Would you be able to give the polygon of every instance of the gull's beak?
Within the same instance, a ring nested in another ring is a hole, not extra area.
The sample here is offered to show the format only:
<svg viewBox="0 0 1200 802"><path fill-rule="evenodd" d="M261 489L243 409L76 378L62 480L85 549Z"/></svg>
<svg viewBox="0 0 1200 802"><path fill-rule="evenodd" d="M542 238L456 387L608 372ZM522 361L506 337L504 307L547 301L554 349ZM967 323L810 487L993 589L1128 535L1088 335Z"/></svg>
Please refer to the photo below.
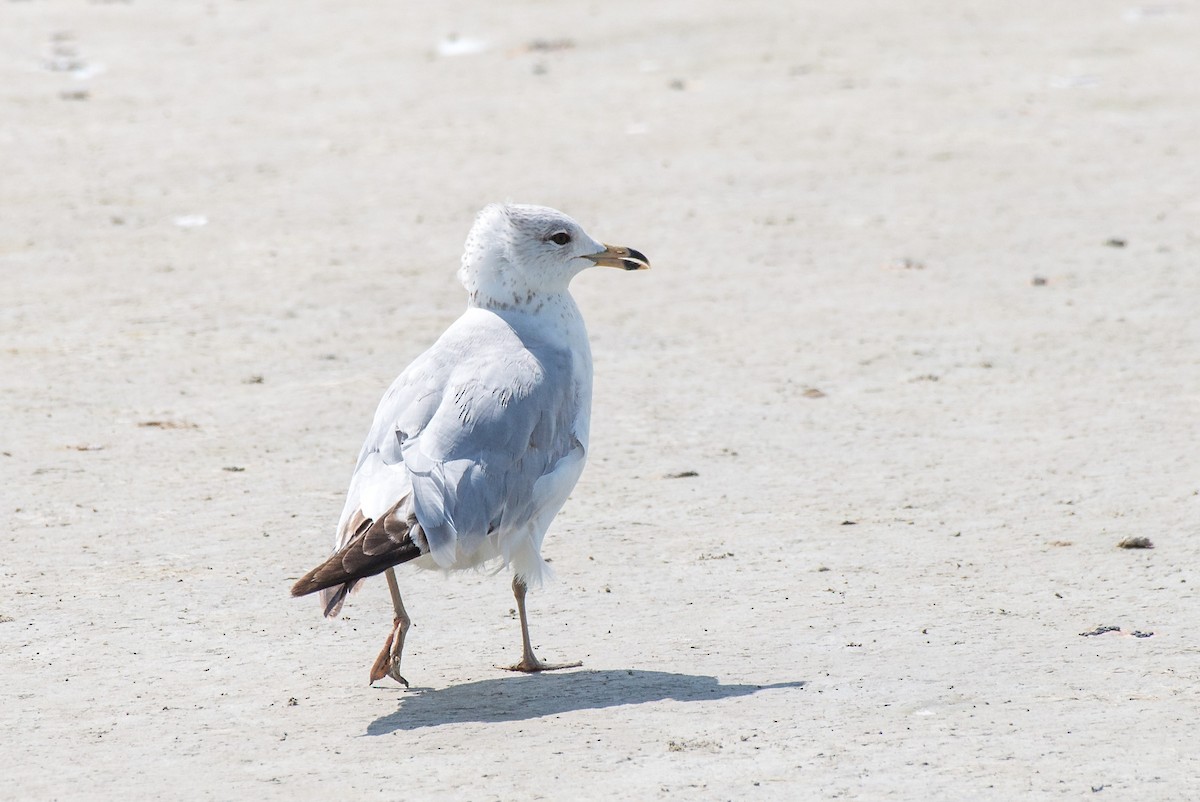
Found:
<svg viewBox="0 0 1200 802"><path fill-rule="evenodd" d="M637 250L630 248L610 245L606 244L605 250L595 254L587 255L583 257L590 260L600 266L616 267L626 270L643 270L651 268L646 256Z"/></svg>

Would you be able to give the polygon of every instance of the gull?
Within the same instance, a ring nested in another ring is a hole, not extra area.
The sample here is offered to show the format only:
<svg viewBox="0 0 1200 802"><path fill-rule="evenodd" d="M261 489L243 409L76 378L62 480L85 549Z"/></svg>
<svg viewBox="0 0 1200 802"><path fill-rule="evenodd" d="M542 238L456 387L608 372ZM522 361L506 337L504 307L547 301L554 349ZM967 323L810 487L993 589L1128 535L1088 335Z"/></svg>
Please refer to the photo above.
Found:
<svg viewBox="0 0 1200 802"><path fill-rule="evenodd" d="M564 213L538 205L492 204L480 211L467 237L458 276L468 293L468 308L431 347L403 371L382 397L353 473L331 556L295 583L293 597L319 591L325 617L337 617L348 594L365 578L385 572L395 614L392 629L370 672L371 684L387 675L408 687L399 670L405 637L411 625L393 567L408 562L425 569L462 570L494 562L509 566L521 625L522 659L508 670L530 672L575 667L582 663L546 664L533 655L524 600L529 585L541 584L548 571L540 552L545 533L582 474L588 450L593 364L584 321L569 291L569 282L584 269L597 265L632 270L649 269L648 259L636 249L602 244Z"/></svg>

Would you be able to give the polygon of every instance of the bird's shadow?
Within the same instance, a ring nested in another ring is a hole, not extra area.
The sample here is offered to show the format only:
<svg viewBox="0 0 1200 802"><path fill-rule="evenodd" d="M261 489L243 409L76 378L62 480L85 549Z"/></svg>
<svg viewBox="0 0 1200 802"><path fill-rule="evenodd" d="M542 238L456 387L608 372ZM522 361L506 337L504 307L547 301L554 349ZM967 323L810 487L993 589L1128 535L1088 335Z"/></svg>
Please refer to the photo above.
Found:
<svg viewBox="0 0 1200 802"><path fill-rule="evenodd" d="M655 671L620 669L514 676L477 681L441 689L414 688L402 695L399 709L369 723L366 735L383 735L399 730L413 730L449 724L472 722L490 723L533 719L576 710L595 709L670 699L683 702L710 701L752 694L762 690L803 687L807 682L803 680L766 685L744 684L723 685L714 677Z"/></svg>

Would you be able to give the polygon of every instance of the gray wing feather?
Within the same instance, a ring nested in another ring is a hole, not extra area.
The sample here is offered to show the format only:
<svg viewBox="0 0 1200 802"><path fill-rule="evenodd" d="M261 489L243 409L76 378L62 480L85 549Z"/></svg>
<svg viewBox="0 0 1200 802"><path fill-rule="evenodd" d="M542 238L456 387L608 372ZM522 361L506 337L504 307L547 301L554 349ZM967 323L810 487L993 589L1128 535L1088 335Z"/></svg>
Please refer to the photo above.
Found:
<svg viewBox="0 0 1200 802"><path fill-rule="evenodd" d="M389 487L377 504L398 493L411 492L413 508L435 561L445 568L453 564L458 553L472 553L490 531L507 523L522 524L535 514L534 485L578 444L572 429L581 403L572 376L571 352L524 339L497 317L490 326L451 327L430 350L416 360L393 384L383 398L360 457L355 479L362 473L365 483L353 481L343 523L377 483L405 480Z"/></svg>

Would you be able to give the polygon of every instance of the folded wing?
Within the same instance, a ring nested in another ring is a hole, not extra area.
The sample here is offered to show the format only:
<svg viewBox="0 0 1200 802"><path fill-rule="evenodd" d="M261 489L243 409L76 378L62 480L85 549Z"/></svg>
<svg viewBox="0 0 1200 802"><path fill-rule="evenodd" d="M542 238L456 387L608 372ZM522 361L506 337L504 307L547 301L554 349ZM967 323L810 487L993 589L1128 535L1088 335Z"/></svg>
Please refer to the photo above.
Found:
<svg viewBox="0 0 1200 802"><path fill-rule="evenodd" d="M573 430L582 401L572 375L571 353L523 338L498 317L478 318L468 326L454 325L392 384L381 402L358 461L339 526L335 551L321 582L326 615L336 615L345 596L358 579L427 552L444 569L470 557L493 531L524 526L538 516L542 500L534 487L569 453L581 457L582 448ZM345 569L345 579L336 583L338 566Z"/></svg>

